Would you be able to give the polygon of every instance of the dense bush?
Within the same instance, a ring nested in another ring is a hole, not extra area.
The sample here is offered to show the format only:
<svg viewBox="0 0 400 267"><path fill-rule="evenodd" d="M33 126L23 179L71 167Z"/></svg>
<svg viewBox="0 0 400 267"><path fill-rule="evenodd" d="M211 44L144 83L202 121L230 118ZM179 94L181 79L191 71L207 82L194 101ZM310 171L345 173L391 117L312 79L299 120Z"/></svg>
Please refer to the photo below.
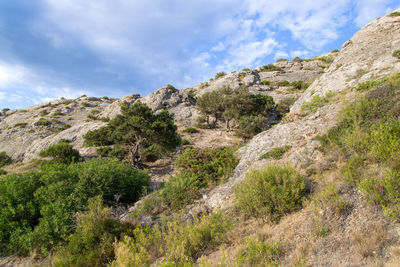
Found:
<svg viewBox="0 0 400 267"><path fill-rule="evenodd" d="M395 50L392 54L392 56L397 58L400 59L400 50Z"/></svg>
<svg viewBox="0 0 400 267"><path fill-rule="evenodd" d="M159 264L162 266L192 266L197 258L206 252L216 248L227 240L226 233L231 229L232 225L231 221L220 212L218 212L208 216L204 215L192 222L185 222L179 218L164 222L160 229L156 227L151 228L147 227L139 228L135 229L134 237L126 237L120 242L116 243L116 260L111 266L148 266L158 257L164 256L164 260Z"/></svg>
<svg viewBox="0 0 400 267"><path fill-rule="evenodd" d="M162 191L162 195L164 203L174 210L178 210L184 206L191 203L200 196L199 189L203 187L212 186L229 177L229 176L237 165L238 161L234 154L234 149L229 147L216 149L207 148L202 150L197 148L188 148L179 156L175 162L176 167L179 173L176 175L169 178Z"/></svg>
<svg viewBox="0 0 400 267"><path fill-rule="evenodd" d="M80 157L79 151L75 150L68 142L64 140L60 140L57 144L50 146L44 150L40 152L39 156L44 157L53 157L53 161L57 162L62 163L68 164L72 162L77 162L81 160L81 155Z"/></svg>
<svg viewBox="0 0 400 267"><path fill-rule="evenodd" d="M6 152L2 151L4 152L0 152L0 167L3 167L4 166L12 163L12 158L7 155Z"/></svg>
<svg viewBox="0 0 400 267"><path fill-rule="evenodd" d="M265 65L261 67L261 71L281 71L284 70L280 67L276 66L272 64L267 64L269 65Z"/></svg>
<svg viewBox="0 0 400 267"><path fill-rule="evenodd" d="M132 226L128 223L122 223L110 217L110 208L105 208L100 198L94 198L89 200L88 205L88 210L83 212L78 212L76 217L77 221L76 231L72 235L68 237L68 244L57 252L54 262L54 266L106 266L115 259L114 252L114 242L121 239L125 235L133 231Z"/></svg>
<svg viewBox="0 0 400 267"><path fill-rule="evenodd" d="M234 154L235 150L231 147L227 147L223 148L208 148L204 149L192 148L187 149L179 156L175 162L175 166L177 167L178 171L187 174L192 174L198 176L201 182L209 184L217 182L217 179L223 179L229 176L237 165L238 161Z"/></svg>
<svg viewBox="0 0 400 267"><path fill-rule="evenodd" d="M191 127L188 128L184 128L186 129L182 130L182 132L187 133L197 133L200 131L195 128Z"/></svg>
<svg viewBox="0 0 400 267"><path fill-rule="evenodd" d="M87 161L68 165L55 163L42 165L39 170L22 174L14 174L5 176L0 179L0 246L10 252L18 252L25 253L36 249L40 253L47 253L59 243L64 242L73 229L73 213L85 209L89 199L98 196L108 205L114 205L117 200L123 203L132 203L138 199L144 187L148 185L148 173L133 169L117 160L103 159L93 159Z"/></svg>
<svg viewBox="0 0 400 267"><path fill-rule="evenodd" d="M223 77L227 75L226 74L225 72L218 72L217 74L216 72L215 79L218 79Z"/></svg>
<svg viewBox="0 0 400 267"><path fill-rule="evenodd" d="M282 167L280 166L270 165L263 169L250 171L246 176L243 182L235 188L235 195L237 199L236 205L241 211L249 216L260 217L266 217L273 221L277 221L284 215L301 207L303 198L306 193L306 187L304 178L296 170L291 167L286 166Z"/></svg>
<svg viewBox="0 0 400 267"><path fill-rule="evenodd" d="M249 236L245 240L243 248L239 252L237 256L237 262L238 266L279 266L278 261L279 257L282 253L281 244L277 243L265 241L263 242L254 237Z"/></svg>

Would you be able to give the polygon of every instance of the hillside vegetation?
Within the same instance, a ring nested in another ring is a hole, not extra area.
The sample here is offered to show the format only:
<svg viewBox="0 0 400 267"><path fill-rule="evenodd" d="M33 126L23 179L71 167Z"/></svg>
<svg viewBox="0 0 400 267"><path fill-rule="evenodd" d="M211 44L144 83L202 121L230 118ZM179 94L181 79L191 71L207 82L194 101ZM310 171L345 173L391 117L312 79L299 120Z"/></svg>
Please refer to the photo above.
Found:
<svg viewBox="0 0 400 267"><path fill-rule="evenodd" d="M230 73L220 72L207 82L182 90L168 85L145 97L134 95L119 99L81 97L17 111L3 110L0 125L0 168L0 264L23 264L43 266L397 266L400 259L400 63L397 51L400 47L400 25L396 11L369 24L343 45L342 49L311 59L280 60L264 66ZM17 145L10 151L10 137Z"/></svg>

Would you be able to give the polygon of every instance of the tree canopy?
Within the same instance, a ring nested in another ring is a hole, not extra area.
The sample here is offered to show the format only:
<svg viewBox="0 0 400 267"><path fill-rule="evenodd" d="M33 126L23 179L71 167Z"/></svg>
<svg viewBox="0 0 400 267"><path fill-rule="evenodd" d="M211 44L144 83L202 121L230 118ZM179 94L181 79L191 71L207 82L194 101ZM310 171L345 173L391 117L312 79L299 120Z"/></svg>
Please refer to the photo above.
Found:
<svg viewBox="0 0 400 267"><path fill-rule="evenodd" d="M140 161L142 157L146 152L150 152L161 155L176 148L181 142L181 138L177 132L177 128L174 123L173 116L164 110L156 114L145 104L140 102L136 102L131 106L127 103L121 104L121 114L112 119L107 125L95 130L89 132L84 136L86 145L93 146L102 146L118 144L125 148L126 154L125 158L131 163L134 164Z"/></svg>

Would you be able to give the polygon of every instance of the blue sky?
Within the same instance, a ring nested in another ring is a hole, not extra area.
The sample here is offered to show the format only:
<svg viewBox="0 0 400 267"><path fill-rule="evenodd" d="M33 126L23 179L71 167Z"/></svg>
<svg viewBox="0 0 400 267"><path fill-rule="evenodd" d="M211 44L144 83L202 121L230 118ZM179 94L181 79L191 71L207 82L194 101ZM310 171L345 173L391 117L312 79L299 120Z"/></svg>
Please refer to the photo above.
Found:
<svg viewBox="0 0 400 267"><path fill-rule="evenodd" d="M337 49L366 23L400 6L400 2L391 0L318 0L286 0L138 0L0 0L0 108L22 108L62 97L73 98L83 95L119 97L136 93L146 95L167 84L172 84L178 88L190 87L213 76L218 71L228 72L246 67L252 68L274 62L278 58L292 58L296 56L310 58Z"/></svg>

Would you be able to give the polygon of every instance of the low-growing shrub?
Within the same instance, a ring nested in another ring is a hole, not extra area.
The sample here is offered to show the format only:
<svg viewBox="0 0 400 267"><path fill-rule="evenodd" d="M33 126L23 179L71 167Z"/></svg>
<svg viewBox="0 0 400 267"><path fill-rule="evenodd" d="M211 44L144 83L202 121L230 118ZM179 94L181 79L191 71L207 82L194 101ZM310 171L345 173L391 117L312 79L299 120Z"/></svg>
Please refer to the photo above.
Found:
<svg viewBox="0 0 400 267"><path fill-rule="evenodd" d="M290 82L286 80L280 80L282 81L278 81L274 83L275 85L284 87L289 86L290 86Z"/></svg>
<svg viewBox="0 0 400 267"><path fill-rule="evenodd" d="M169 84L168 84L164 87L167 89L176 89L173 85Z"/></svg>
<svg viewBox="0 0 400 267"><path fill-rule="evenodd" d="M267 64L269 65L265 65L261 67L261 71L280 71L284 70L280 67L273 64Z"/></svg>
<svg viewBox="0 0 400 267"><path fill-rule="evenodd" d="M175 162L175 165L178 170L183 173L196 175L202 183L211 184L228 177L231 174L238 163L238 161L234 154L235 150L231 147L226 147L224 148L208 148L204 149L192 148L185 149L183 153L179 156Z"/></svg>
<svg viewBox="0 0 400 267"><path fill-rule="evenodd" d="M81 155L80 157L79 151L76 150L72 147L73 146L62 140L60 142L54 145L50 146L44 150L41 151L39 155L42 157L53 157L53 161L57 162L62 163L68 164L72 162L77 162L81 160Z"/></svg>
<svg viewBox="0 0 400 267"><path fill-rule="evenodd" d="M27 126L27 123L23 122L19 122L21 123L17 123L12 127L16 128L19 127L23 128Z"/></svg>
<svg viewBox="0 0 400 267"><path fill-rule="evenodd" d="M217 74L216 72L215 79L215 80L223 77L227 75L226 74L225 72L218 72Z"/></svg>
<svg viewBox="0 0 400 267"><path fill-rule="evenodd" d="M93 105L87 102L83 101L82 103L81 101L81 105L84 107L93 107Z"/></svg>
<svg viewBox="0 0 400 267"><path fill-rule="evenodd" d="M188 128L184 128L186 129L182 130L182 132L187 133L197 133L200 131L195 128L191 127Z"/></svg>
<svg viewBox="0 0 400 267"><path fill-rule="evenodd" d="M317 110L318 108L322 107L327 104L334 95L334 93L330 91L331 92L326 93L326 95L325 96L321 96L317 95L312 98L310 102L308 102L304 103L301 107L301 111L309 112L313 112Z"/></svg>
<svg viewBox="0 0 400 267"><path fill-rule="evenodd" d="M65 248L60 249L57 253L54 260L54 266L106 266L115 259L114 252L114 243L122 238L122 236L132 231L132 226L128 223L122 223L110 217L110 213L111 209L104 207L101 198L88 199L88 211L79 212L76 216L77 220L77 229L72 235L68 237L68 243Z"/></svg>
<svg viewBox="0 0 400 267"><path fill-rule="evenodd" d="M262 80L261 83L263 85L270 86L271 85L271 81L267 80Z"/></svg>
<svg viewBox="0 0 400 267"><path fill-rule="evenodd" d="M391 17L395 17L400 16L400 12L396 11L397 12L393 12L388 15Z"/></svg>
<svg viewBox="0 0 400 267"><path fill-rule="evenodd" d="M287 166L282 166L270 165L262 169L248 172L243 182L235 188L236 206L240 211L249 216L267 218L273 221L277 221L284 215L300 208L304 197L306 193L306 186L304 178L294 168Z"/></svg>
<svg viewBox="0 0 400 267"><path fill-rule="evenodd" d="M193 203L194 200L200 197L199 189L202 185L199 178L193 174L178 174L170 177L168 181L165 185L162 191L162 195L164 203L174 210L178 210L184 206Z"/></svg>
<svg viewBox="0 0 400 267"><path fill-rule="evenodd" d="M273 159L278 160L282 158L285 153L291 149L291 146L286 145L288 146L277 147L272 149L266 153L262 155L259 159L259 160L272 158Z"/></svg>
<svg viewBox="0 0 400 267"><path fill-rule="evenodd" d="M392 56L397 58L400 59L400 50L395 50L392 54Z"/></svg>
<svg viewBox="0 0 400 267"><path fill-rule="evenodd" d="M238 266L279 266L278 262L280 257L282 253L281 245L278 243L265 241L263 242L254 237L248 236L245 240L243 248L238 252L236 263L237 261Z"/></svg>
<svg viewBox="0 0 400 267"><path fill-rule="evenodd" d="M48 126L52 124L52 122L43 118L40 118L39 120L35 122L35 125L40 126Z"/></svg>

